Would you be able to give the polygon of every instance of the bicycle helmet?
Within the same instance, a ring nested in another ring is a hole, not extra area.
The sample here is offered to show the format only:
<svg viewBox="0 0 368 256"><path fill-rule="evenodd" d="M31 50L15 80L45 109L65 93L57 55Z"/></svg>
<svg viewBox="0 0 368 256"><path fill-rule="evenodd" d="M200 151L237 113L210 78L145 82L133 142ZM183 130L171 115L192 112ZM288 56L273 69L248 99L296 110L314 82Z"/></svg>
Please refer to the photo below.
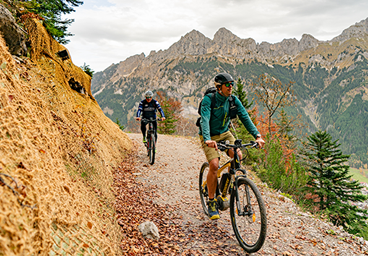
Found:
<svg viewBox="0 0 368 256"><path fill-rule="evenodd" d="M153 97L153 92L149 90L145 92L145 97Z"/></svg>
<svg viewBox="0 0 368 256"><path fill-rule="evenodd" d="M223 84L227 82L234 82L234 80L232 76L230 74L226 73L220 73L215 76L215 81L216 85L219 84L219 85Z"/></svg>

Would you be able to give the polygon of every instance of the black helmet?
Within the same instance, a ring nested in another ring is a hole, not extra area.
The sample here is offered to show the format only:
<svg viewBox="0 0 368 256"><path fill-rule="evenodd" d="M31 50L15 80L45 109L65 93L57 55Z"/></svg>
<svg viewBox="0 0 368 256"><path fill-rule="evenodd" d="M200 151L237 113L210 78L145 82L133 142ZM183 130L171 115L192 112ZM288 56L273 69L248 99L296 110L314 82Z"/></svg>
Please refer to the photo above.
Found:
<svg viewBox="0 0 368 256"><path fill-rule="evenodd" d="M215 83L222 84L226 83L227 82L234 82L234 80L232 76L230 74L226 73L220 73L216 75L215 79Z"/></svg>

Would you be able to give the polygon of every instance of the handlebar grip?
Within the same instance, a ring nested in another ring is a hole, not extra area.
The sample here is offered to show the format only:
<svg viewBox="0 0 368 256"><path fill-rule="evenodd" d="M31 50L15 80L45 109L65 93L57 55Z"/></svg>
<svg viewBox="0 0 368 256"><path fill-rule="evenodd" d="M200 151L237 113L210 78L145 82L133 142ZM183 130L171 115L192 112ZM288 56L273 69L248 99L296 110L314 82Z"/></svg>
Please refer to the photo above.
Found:
<svg viewBox="0 0 368 256"><path fill-rule="evenodd" d="M257 150L259 148L259 144L258 143L254 141L251 141L249 142L253 144L253 148L254 146Z"/></svg>
<svg viewBox="0 0 368 256"><path fill-rule="evenodd" d="M141 121L149 123L148 122L158 121L162 121L162 119L160 118L153 119L141 118Z"/></svg>
<svg viewBox="0 0 368 256"><path fill-rule="evenodd" d="M219 141L217 144L218 149L222 151L225 151L227 149L226 144L226 142L224 141Z"/></svg>
<svg viewBox="0 0 368 256"><path fill-rule="evenodd" d="M227 148L224 146L220 144L221 145L217 144L218 149L222 151L226 150Z"/></svg>

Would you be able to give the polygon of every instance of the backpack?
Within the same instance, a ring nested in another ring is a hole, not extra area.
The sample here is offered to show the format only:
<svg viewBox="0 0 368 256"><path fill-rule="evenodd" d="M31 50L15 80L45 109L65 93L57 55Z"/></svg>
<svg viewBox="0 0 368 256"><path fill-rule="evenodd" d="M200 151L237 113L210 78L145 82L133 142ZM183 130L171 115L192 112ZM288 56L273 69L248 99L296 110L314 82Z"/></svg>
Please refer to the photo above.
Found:
<svg viewBox="0 0 368 256"><path fill-rule="evenodd" d="M216 105L216 99L215 95L217 91L216 87L209 87L205 92L204 96L208 95L206 94L212 94L210 95L211 99L211 116L213 110ZM230 95L229 98L229 113L230 119L236 118L237 116L237 107L236 107L234 98ZM199 115L201 115L201 106L203 99L202 99L199 105L198 112ZM200 123L201 117L199 117L196 122L196 126L199 127L200 127Z"/></svg>

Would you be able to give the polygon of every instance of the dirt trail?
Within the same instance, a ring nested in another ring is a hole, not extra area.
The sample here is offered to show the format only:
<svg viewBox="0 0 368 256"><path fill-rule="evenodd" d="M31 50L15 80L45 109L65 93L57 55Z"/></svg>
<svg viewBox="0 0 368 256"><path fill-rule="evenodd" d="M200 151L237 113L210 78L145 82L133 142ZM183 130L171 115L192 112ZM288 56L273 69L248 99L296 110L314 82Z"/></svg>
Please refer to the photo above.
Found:
<svg viewBox="0 0 368 256"><path fill-rule="evenodd" d="M181 226L191 234L193 239L189 239L182 251L191 249L199 253L194 255L247 255L239 246L233 233L229 216L229 210L220 213L221 219L214 221L209 220L203 212L199 197L198 186L198 174L201 166L206 160L198 138L188 138L163 135L158 135L157 151L155 164L151 166L142 142L142 134L128 134L138 148L137 175L137 180L148 185L157 185L155 191L158 195L155 203L162 205L167 204L174 206L178 214L182 216ZM352 236L329 223L316 219L308 213L303 212L289 199L270 189L264 184L257 182L257 178L249 176L256 183L262 193L267 209L268 228L266 241L262 249L254 255L368 255L368 247L366 241Z"/></svg>

